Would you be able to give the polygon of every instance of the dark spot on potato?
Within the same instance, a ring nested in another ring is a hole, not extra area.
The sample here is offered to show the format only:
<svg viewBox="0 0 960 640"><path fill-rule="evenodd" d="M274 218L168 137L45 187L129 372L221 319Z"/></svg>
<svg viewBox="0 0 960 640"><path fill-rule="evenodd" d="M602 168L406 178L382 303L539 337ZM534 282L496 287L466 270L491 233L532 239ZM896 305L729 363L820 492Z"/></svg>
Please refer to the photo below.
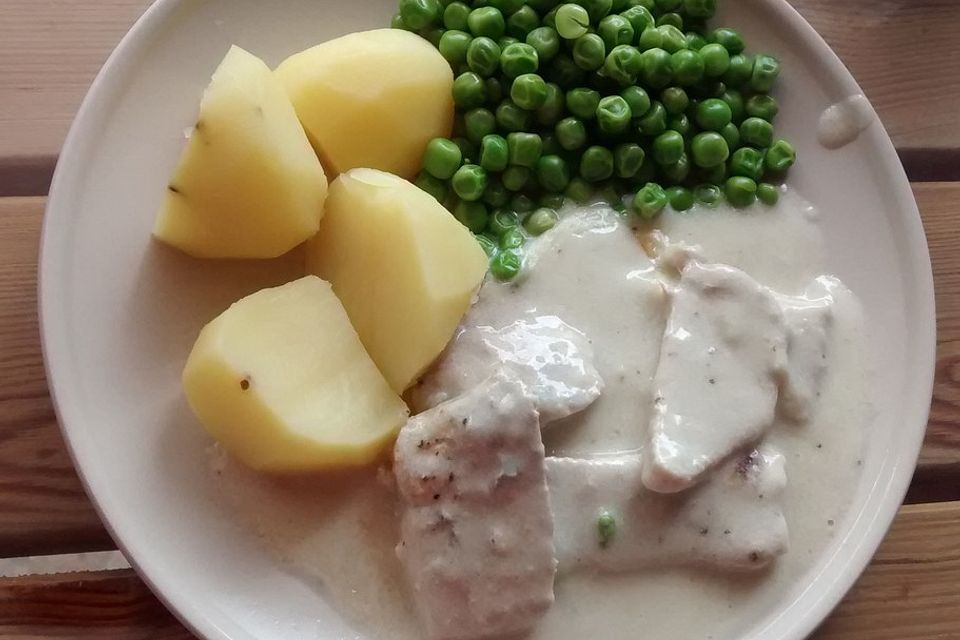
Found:
<svg viewBox="0 0 960 640"><path fill-rule="evenodd" d="M172 184L168 185L168 191L180 195L182 195L182 191L176 186Z"/></svg>
<svg viewBox="0 0 960 640"><path fill-rule="evenodd" d="M240 386L241 390L246 391L250 389L251 383L249 377L245 377L247 378L243 378L240 382Z"/></svg>
<svg viewBox="0 0 960 640"><path fill-rule="evenodd" d="M749 560L754 563L759 562L760 558L760 554L758 552L754 551L749 554Z"/></svg>

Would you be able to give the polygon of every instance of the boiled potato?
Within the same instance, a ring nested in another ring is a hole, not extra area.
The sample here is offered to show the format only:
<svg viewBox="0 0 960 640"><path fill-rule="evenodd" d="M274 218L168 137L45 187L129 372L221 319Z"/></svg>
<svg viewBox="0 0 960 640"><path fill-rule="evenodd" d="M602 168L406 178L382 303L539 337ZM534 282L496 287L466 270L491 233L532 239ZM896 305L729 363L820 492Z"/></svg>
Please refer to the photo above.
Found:
<svg viewBox="0 0 960 640"><path fill-rule="evenodd" d="M237 302L203 329L183 371L183 383L190 406L205 428L233 455L254 469L275 472L297 472L370 463L392 440L407 418L407 408L397 394L393 392L364 349L343 308L329 284L311 275L283 286L260 291Z"/></svg>
<svg viewBox="0 0 960 640"><path fill-rule="evenodd" d="M317 236L307 246L308 271L331 281L365 347L395 391L400 392L409 387L447 345L485 275L489 262L472 234L428 194L397 176L371 169L354 169L340 176L331 186L326 213Z"/></svg>
<svg viewBox="0 0 960 640"><path fill-rule="evenodd" d="M397 29L382 29L350 34L314 47L291 57L280 65L276 73L286 88L311 141L330 172L338 174L357 167L373 167L411 179L420 168L425 147L432 138L450 135L454 112L452 97L453 76L449 64L431 44L415 34Z"/></svg>
<svg viewBox="0 0 960 640"><path fill-rule="evenodd" d="M328 186L324 172L282 86L262 60L239 48L233 46L217 70L202 99L200 115L169 186L154 229L154 237L199 258L271 258L281 255L311 237L317 230Z"/></svg>

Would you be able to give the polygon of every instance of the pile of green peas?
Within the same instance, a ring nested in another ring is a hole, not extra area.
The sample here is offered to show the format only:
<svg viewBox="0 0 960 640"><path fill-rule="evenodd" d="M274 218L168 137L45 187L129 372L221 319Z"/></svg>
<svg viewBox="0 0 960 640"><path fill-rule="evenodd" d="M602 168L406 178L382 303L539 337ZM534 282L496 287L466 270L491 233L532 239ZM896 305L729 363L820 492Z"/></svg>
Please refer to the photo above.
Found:
<svg viewBox="0 0 960 640"><path fill-rule="evenodd" d="M568 200L581 204L600 196L621 213L628 195L633 214L652 220L668 205L681 212L699 203L712 207L724 199L735 207L776 203L780 192L778 184L797 159L793 146L773 133L779 102L769 94L780 72L780 62L771 55L746 53L742 36L732 28L707 28L718 0L580 0L566 4L557 0L401 0L391 26L416 32L435 45L454 70L453 97L457 111L452 139L436 138L429 143L416 184L442 202L460 222L474 232L491 260L491 272L502 281L511 280L520 272L525 241L550 229L558 221L557 210Z"/></svg>

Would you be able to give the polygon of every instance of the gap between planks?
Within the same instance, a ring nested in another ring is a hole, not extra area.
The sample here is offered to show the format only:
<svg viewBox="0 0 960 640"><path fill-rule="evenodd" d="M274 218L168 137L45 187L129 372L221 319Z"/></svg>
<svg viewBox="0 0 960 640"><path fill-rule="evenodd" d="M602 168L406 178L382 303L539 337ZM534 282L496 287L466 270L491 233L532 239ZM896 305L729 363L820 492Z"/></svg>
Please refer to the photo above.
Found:
<svg viewBox="0 0 960 640"><path fill-rule="evenodd" d="M36 312L36 263L44 198L0 198L0 488L0 557L92 551L115 548L83 490L61 438L47 390L40 349ZM914 185L930 244L938 298L938 365L931 415L915 483L908 497L910 503L960 499L960 395L960 228L956 213L960 208L960 183L927 183Z"/></svg>

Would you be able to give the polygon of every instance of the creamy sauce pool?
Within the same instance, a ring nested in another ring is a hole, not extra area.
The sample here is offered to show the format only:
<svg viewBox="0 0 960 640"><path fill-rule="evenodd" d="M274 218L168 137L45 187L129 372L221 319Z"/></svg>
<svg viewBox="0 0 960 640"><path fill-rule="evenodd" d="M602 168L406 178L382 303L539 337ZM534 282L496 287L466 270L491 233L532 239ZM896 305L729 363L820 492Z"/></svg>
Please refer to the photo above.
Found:
<svg viewBox="0 0 960 640"><path fill-rule="evenodd" d="M762 615L803 585L838 529L858 480L863 429L870 411L866 388L862 317L856 299L843 289L835 293L834 324L828 351L828 365L814 413L806 424L776 423L763 442L784 454L787 482L782 499L789 532L789 551L760 573L726 575L710 569L658 569L614 575L580 571L563 572L556 578L556 602L531 637L537 640L626 637L739 639ZM500 326L521 318L554 314L589 337L604 386L603 395L586 410L549 425L543 433L548 455L576 456L641 450L650 416L654 377L667 313L666 294L636 234L623 219L600 205L566 213L565 232L548 234L533 244L525 277L516 285L486 284L465 323ZM223 492L289 571L334 600L346 617L371 638L414 640L422 637L393 549L399 537L389 473L377 480L368 473L334 479L269 480L242 468L214 450L212 466ZM736 267L780 293L798 296L823 269L823 242L813 208L789 191L776 207L696 209L686 213L665 212L656 225L673 241L700 246L703 259Z"/></svg>

